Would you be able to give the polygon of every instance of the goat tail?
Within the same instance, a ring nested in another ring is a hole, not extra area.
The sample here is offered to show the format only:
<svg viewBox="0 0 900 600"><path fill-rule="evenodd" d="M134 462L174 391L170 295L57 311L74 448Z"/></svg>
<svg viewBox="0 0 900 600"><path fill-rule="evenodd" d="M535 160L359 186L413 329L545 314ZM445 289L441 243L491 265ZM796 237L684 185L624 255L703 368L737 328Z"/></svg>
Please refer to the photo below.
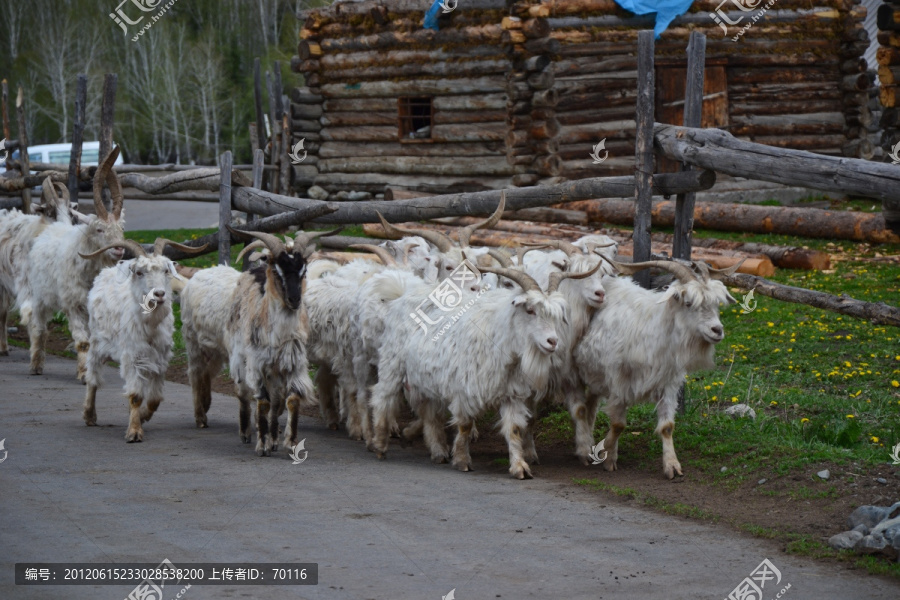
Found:
<svg viewBox="0 0 900 600"><path fill-rule="evenodd" d="M306 276L308 281L314 280L332 274L341 266L338 262L326 259L319 260L315 260L309 265Z"/></svg>
<svg viewBox="0 0 900 600"><path fill-rule="evenodd" d="M399 273L391 271L387 271L376 275L372 278L374 296L380 300L387 301L393 301L403 296L407 290L407 282Z"/></svg>

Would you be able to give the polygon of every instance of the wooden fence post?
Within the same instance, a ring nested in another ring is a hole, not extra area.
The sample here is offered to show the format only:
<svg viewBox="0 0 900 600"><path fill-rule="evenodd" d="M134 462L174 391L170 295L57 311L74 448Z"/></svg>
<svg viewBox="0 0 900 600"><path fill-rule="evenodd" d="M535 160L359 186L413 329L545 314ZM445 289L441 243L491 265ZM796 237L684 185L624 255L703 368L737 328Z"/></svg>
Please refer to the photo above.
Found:
<svg viewBox="0 0 900 600"><path fill-rule="evenodd" d="M30 160L28 154L28 140L26 126L23 88L19 85L16 101L18 133L20 160L22 167L22 173L23 177L28 177L30 173ZM31 189L27 186L21 191L22 203L22 213L29 214L32 212L31 207Z"/></svg>
<svg viewBox="0 0 900 600"><path fill-rule="evenodd" d="M229 265L231 256L230 239L230 234L225 227L231 224L231 212L232 208L231 195L231 184L233 160L231 151L227 151L220 156L220 163L221 175L219 193L219 225L218 264L223 265Z"/></svg>
<svg viewBox="0 0 900 600"><path fill-rule="evenodd" d="M256 189L261 189L264 171L264 153L262 149L256 148L253 153L252 172L252 187ZM243 259L242 270L246 271L249 267L250 263L249 254L246 254ZM252 212L245 213L247 223L249 223L256 217Z"/></svg>
<svg viewBox="0 0 900 600"><path fill-rule="evenodd" d="M265 120L262 105L262 89L260 67L260 58L254 59L254 92L256 119L257 147L264 151L266 146ZM265 189L263 186L258 189Z"/></svg>
<svg viewBox="0 0 900 600"><path fill-rule="evenodd" d="M654 163L653 159L654 95L655 78L654 73L654 32L650 30L641 30L638 37L638 89L636 113L635 186L636 205L633 238L634 242L633 261L638 262L649 260L651 255L651 220L653 173ZM634 275L634 280L645 288L650 288L650 271L644 270Z"/></svg>
<svg viewBox="0 0 900 600"><path fill-rule="evenodd" d="M690 36L687 52L687 76L686 81L683 126L701 128L703 98L706 36L698 31L692 31ZM679 194L676 198L676 210L673 245L673 257L682 259L689 260L691 255L691 243L695 197L695 193ZM682 163L682 171L693 168L686 163Z"/></svg>
<svg viewBox="0 0 900 600"><path fill-rule="evenodd" d="M683 126L701 128L704 88L704 80L706 36L698 31L691 31L687 51L687 61ZM681 259L690 260L692 252L692 233L694 218L695 192L676 195L676 201L673 246L673 257ZM686 407L686 388L683 382L678 395L678 414L684 414ZM692 170L691 165L682 162L682 171Z"/></svg>
<svg viewBox="0 0 900 600"><path fill-rule="evenodd" d="M77 78L72 143L67 184L71 201L78 202L78 194L79 190L78 177L82 152L86 102L87 80L86 74L79 74Z"/></svg>
<svg viewBox="0 0 900 600"><path fill-rule="evenodd" d="M8 108L8 81L4 78L0 84L2 87L2 118L3 138L8 140L11 136Z"/></svg>
<svg viewBox="0 0 900 600"><path fill-rule="evenodd" d="M102 163L112 150L115 106L115 100L117 85L117 74L113 73L106 73L104 80L100 122L99 149L99 162ZM107 210L111 210L111 199L109 190L104 188L102 193L103 203Z"/></svg>

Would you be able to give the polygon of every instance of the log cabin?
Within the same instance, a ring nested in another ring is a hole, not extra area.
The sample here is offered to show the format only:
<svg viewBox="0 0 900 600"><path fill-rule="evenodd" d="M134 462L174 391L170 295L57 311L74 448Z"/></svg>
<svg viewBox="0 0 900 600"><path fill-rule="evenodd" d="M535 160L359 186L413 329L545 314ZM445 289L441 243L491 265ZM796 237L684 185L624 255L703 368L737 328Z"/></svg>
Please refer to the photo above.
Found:
<svg viewBox="0 0 900 600"><path fill-rule="evenodd" d="M354 190L380 194L390 185L422 192L448 193L634 173L637 33L654 27L654 16L634 16L611 0L460 0L453 11L438 14L436 29L422 27L429 0L361 0L298 12L303 25L292 67L305 81L291 93L292 143L304 138L309 157L294 170L294 189L302 193L314 184L331 193ZM736 136L760 143L827 154L872 158L870 94L874 75L863 57L870 44L863 22L867 10L856 0L701 0L672 22L655 43L656 121L681 124L685 83L687 41L692 29L707 34L703 126L725 128ZM657 155L656 172L677 171L678 165ZM593 148L603 140L604 146L599 165L590 156Z"/></svg>

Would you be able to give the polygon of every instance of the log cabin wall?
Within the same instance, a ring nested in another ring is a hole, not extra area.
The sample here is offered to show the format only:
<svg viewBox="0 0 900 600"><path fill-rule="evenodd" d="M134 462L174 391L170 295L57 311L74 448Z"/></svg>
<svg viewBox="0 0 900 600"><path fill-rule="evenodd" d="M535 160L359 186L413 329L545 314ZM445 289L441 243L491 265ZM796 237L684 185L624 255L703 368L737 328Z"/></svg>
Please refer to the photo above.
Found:
<svg viewBox="0 0 900 600"><path fill-rule="evenodd" d="M376 0L337 4L305 13L298 55L291 64L306 77L306 88L294 91L294 140L305 137L312 161L296 169L296 188L302 190L314 183L333 193L342 190L383 191L385 184L432 192L495 188L589 177L633 173L637 33L654 25L652 17L635 17L608 0L461 0L454 12L440 18L440 31L422 29L422 17L429 4L420 0ZM722 127L749 141L828 154L871 158L873 149L867 137L872 118L867 105L867 90L872 86L862 56L868 44L860 0L778 0L736 41L732 40L768 0L760 0L757 9L743 13L729 0L700 0L668 27L656 44L657 120L681 123L685 52L690 31L700 29L708 36L704 126ZM426 141L399 141L402 98L431 98L432 137ZM711 16L721 6L736 24L724 32ZM604 138L608 159L596 165L588 154Z"/></svg>
<svg viewBox="0 0 900 600"><path fill-rule="evenodd" d="M876 65L880 88L879 98L882 108L880 123L882 128L881 147L884 155L884 160L893 162L891 155L894 147L900 140L900 0L882 3L877 9L877 19L879 47L876 52L877 65Z"/></svg>
<svg viewBox="0 0 900 600"><path fill-rule="evenodd" d="M306 13L294 69L304 75L306 86L296 95L309 101L293 105L295 139L305 138L316 163L297 172L295 190L317 185L332 193L351 190L381 193L387 184L428 192L484 190L511 186L513 176L526 170L524 166L510 165L506 159L506 77L512 66L501 43L501 21L505 13L505 0L474 0L439 18L439 31L422 28L423 13L430 3L419 0L388 0L382 3L368 2L341 3Z"/></svg>

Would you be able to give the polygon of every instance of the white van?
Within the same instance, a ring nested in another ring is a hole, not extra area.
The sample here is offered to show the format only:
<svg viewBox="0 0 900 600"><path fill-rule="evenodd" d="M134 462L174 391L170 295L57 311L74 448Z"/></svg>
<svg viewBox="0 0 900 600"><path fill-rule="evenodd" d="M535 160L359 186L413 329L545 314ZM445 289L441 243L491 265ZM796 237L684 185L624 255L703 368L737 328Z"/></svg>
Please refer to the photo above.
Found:
<svg viewBox="0 0 900 600"><path fill-rule="evenodd" d="M37 145L28 148L29 162L34 163L38 162L61 165L63 171L68 169L71 155L71 143ZM86 141L82 144L81 167L99 165L99 155L100 141ZM19 149L12 153L11 158L15 160L19 158ZM115 161L115 165L125 164L121 155ZM0 162L0 173L5 172L5 166Z"/></svg>

